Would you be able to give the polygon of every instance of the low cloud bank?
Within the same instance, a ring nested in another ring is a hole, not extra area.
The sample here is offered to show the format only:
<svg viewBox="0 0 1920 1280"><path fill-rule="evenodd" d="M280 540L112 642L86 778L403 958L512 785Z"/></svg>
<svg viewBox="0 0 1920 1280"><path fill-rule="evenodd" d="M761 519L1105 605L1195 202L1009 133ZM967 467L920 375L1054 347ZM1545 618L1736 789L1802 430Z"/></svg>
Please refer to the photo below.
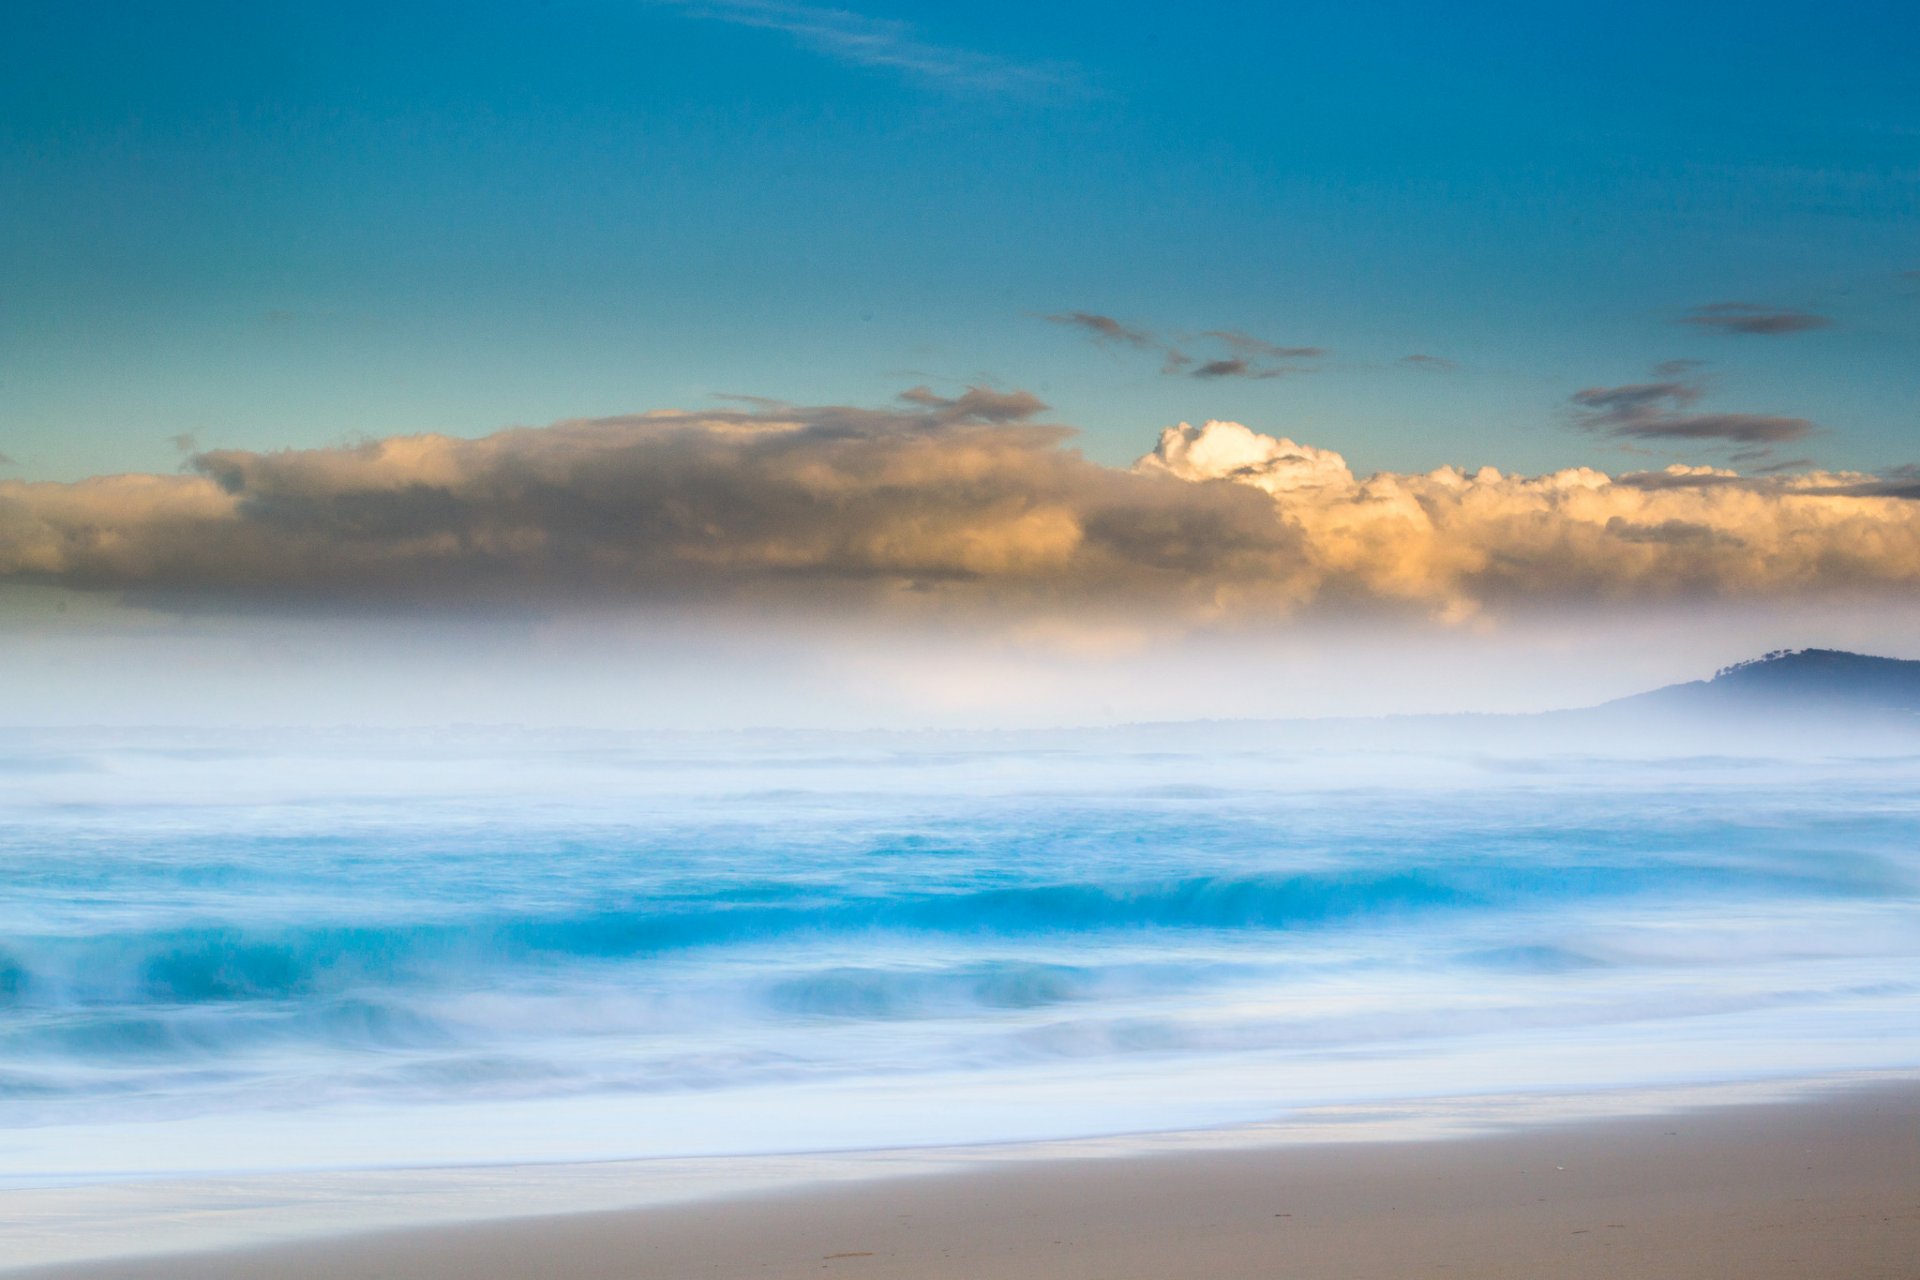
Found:
<svg viewBox="0 0 1920 1280"><path fill-rule="evenodd" d="M1452 619L1539 603L1628 604L1691 598L1743 599L1907 590L1920 581L1920 509L1897 479L1825 472L1755 480L1724 469L1680 466L1617 477L1586 467L1534 477L1506 475L1490 467L1355 477L1339 454L1264 435L1232 422L1169 428L1137 469L1167 472L1189 481L1223 480L1267 490L1311 557L1313 601L1400 601Z"/></svg>
<svg viewBox="0 0 1920 1280"><path fill-rule="evenodd" d="M114 591L161 603L610 606L711 602L832 611L965 609L1139 615L1182 626L1382 609L1453 620L1545 607L1910 592L1920 581L1920 509L1910 477L1823 473L1755 478L1703 467L1614 476L1584 467L1528 478L1486 469L1356 477L1340 454L1221 422L1171 427L1132 469L1100 466L1069 447L1070 430L1036 422L1046 407L1029 395L976 389L953 398L916 388L889 410L761 404L728 413L664 412L509 430L478 439L411 435L322 450L198 452L183 475L123 475L66 483L0 482L0 579Z"/></svg>

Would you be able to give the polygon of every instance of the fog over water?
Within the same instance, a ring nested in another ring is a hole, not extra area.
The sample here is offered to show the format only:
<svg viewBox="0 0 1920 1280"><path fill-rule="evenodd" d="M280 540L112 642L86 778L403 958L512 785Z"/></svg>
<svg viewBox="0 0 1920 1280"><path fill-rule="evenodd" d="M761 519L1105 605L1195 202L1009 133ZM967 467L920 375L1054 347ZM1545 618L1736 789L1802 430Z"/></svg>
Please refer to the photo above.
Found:
<svg viewBox="0 0 1920 1280"><path fill-rule="evenodd" d="M1272 724L1004 734L654 734L567 732L11 731L0 754L0 880L0 1174L15 1182L132 1172L630 1157L1056 1137L1271 1119L1304 1104L1770 1078L1920 1064L1920 800L1910 787L1916 757L1895 736L1862 755L1812 741L1707 751L1670 737L1627 752L1622 738L1564 726L1501 737L1445 722L1354 728Z"/></svg>

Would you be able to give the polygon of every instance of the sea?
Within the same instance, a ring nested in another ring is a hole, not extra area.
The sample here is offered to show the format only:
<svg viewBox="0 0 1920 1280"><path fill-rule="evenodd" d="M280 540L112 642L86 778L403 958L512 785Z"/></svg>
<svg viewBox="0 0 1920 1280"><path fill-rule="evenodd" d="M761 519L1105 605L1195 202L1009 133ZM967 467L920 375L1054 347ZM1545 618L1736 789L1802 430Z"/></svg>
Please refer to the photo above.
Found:
<svg viewBox="0 0 1920 1280"><path fill-rule="evenodd" d="M1272 727L1051 734L593 734L482 728L447 731L11 731L0 737L0 1183L17 1188L170 1176L619 1160L1005 1143L1267 1123L1316 1108L1799 1079L1920 1066L1920 766L1915 759L1448 750L1303 741Z"/></svg>

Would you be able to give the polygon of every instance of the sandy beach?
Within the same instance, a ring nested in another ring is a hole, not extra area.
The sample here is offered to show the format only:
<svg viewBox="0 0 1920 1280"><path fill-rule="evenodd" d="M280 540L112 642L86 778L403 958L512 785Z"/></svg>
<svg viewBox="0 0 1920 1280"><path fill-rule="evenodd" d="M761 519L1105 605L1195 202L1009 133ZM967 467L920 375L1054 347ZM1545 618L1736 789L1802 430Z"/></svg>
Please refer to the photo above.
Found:
<svg viewBox="0 0 1920 1280"><path fill-rule="evenodd" d="M959 1172L739 1196L681 1206L399 1230L221 1252L138 1258L16 1271L17 1280L219 1280L270 1275L291 1280L372 1277L586 1280L801 1276L1058 1278L1287 1277L1356 1280L1423 1275L1490 1277L1831 1277L1852 1280L1920 1276L1920 1082L1858 1086L1797 1101L1629 1117L1443 1141L1355 1143L1014 1162Z"/></svg>

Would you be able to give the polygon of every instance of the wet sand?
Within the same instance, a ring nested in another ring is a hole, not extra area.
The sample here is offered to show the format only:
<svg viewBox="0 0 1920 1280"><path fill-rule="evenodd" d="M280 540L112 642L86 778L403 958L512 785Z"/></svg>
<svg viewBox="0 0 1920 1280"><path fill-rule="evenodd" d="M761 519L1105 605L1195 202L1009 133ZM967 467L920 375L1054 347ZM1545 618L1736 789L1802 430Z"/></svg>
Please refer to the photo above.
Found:
<svg viewBox="0 0 1920 1280"><path fill-rule="evenodd" d="M397 1230L220 1252L117 1260L9 1272L9 1279L278 1280L680 1280L692 1277L923 1277L927 1280L1170 1280L1175 1277L1283 1277L1287 1280L1366 1280L1408 1277L1696 1277L1728 1280L1920 1278L1920 1083L1867 1085L1798 1101L1613 1119L1454 1140L1266 1147L1085 1159L1030 1160L953 1172L740 1196L688 1205Z"/></svg>

